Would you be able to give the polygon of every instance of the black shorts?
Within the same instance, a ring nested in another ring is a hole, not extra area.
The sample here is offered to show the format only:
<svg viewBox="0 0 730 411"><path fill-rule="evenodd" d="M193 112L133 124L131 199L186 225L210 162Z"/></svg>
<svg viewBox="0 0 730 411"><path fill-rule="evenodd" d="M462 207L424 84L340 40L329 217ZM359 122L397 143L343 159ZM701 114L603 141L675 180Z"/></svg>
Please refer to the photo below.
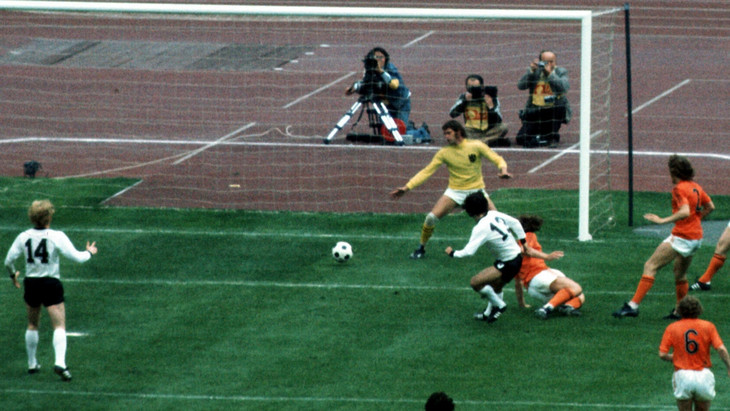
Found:
<svg viewBox="0 0 730 411"><path fill-rule="evenodd" d="M36 308L42 305L46 307L59 304L64 302L64 290L60 280L52 277L41 277L39 278L29 277L24 278L24 299L30 307Z"/></svg>
<svg viewBox="0 0 730 411"><path fill-rule="evenodd" d="M501 273L501 277L502 281L506 284L510 282L519 272L521 268L523 256L519 253L518 256L511 260L505 262L500 260L495 261L494 266Z"/></svg>

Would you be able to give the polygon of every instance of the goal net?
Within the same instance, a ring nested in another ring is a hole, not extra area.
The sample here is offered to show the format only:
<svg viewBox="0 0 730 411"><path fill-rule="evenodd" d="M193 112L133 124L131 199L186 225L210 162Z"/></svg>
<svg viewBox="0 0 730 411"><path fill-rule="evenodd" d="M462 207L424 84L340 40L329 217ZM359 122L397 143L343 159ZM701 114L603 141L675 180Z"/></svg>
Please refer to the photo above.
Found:
<svg viewBox="0 0 730 411"><path fill-rule="evenodd" d="M164 207L193 207L330 212L427 212L446 186L447 172L441 169L428 182L396 202L387 195L423 167L444 143L440 129L457 97L465 91L465 76L479 73L488 85L497 86L501 110L513 147L495 148L507 161L516 178L505 184L491 164L484 164L488 193L505 188L538 188L556 191L553 204L513 203L509 208L527 211L566 207L566 218L578 218L580 239L589 239L593 231L611 220L609 141L614 29L619 25L617 11L498 10L233 6L182 4L0 1L0 69L4 82L0 103L0 175L22 175L22 163L31 159L42 163L42 176L99 178L124 176L138 178L140 182L108 200L107 204ZM367 116L357 111L327 145L322 142L358 98L344 93L347 87L363 77L363 57L374 46L386 48L412 94L410 118L417 129L427 123L432 144L387 145L347 141L347 133L370 132ZM517 88L518 80L543 48L556 52L558 65L567 68L572 86L567 94L573 109L573 121L561 126L559 147L528 149L513 146L528 93Z"/></svg>

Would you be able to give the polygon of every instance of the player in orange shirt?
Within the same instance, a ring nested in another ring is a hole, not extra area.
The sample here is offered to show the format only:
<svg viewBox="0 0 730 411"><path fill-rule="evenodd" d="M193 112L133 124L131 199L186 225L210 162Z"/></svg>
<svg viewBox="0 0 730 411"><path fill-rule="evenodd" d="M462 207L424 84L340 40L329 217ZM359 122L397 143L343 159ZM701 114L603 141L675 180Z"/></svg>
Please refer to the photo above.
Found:
<svg viewBox="0 0 730 411"><path fill-rule="evenodd" d="M675 370L672 379L674 394L680 411L696 409L694 410L709 410L710 404L715 395L715 385L714 374L710 371L711 363L709 348L712 347L717 351L725 365L730 377L730 356L713 323L698 318L703 309L699 301L694 296L687 296L679 302L677 310L681 319L671 324L665 329L659 348L659 357L663 360L673 362Z"/></svg>
<svg viewBox="0 0 730 411"><path fill-rule="evenodd" d="M548 254L542 251L542 247L539 243L535 232L541 228L543 221L539 216L521 215L519 220L526 234L525 251L521 268L518 277L519 281L515 282L516 297L521 307L530 307L524 302L523 287L527 290L528 294L546 303L535 311L535 316L546 320L556 307L558 312L567 315L580 315L579 309L585 301L585 297L579 284L566 276L560 270L549 268L545 262L555 260L563 257L563 251L554 251Z"/></svg>
<svg viewBox="0 0 730 411"><path fill-rule="evenodd" d="M633 298L612 314L616 317L637 317L639 304L652 287L657 271L674 261L674 269L676 296L676 304L688 294L689 285L686 276L692 257L701 245L703 235L701 221L706 216L715 209L714 204L699 184L693 181L694 170L688 159L682 156L671 155L668 162L669 170L674 187L672 191L672 215L663 218L651 213L644 214L644 218L653 223L658 224L675 223L670 235L656 249L650 258L645 262L643 273ZM677 319L676 305L666 319Z"/></svg>

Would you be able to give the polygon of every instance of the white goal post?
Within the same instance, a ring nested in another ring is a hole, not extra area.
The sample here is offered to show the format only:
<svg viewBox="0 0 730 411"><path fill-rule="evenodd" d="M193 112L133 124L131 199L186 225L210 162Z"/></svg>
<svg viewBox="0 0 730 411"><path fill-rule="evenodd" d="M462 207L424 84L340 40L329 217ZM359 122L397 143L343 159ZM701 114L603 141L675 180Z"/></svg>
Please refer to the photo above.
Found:
<svg viewBox="0 0 730 411"><path fill-rule="evenodd" d="M311 17L394 19L434 19L474 20L485 19L546 20L567 20L580 22L581 27L580 44L580 76L579 127L579 204L578 239L582 241L591 240L592 236L589 231L590 213L590 205L589 194L590 190L591 120L591 102L593 18L598 14L594 11L585 10L485 9L366 7L326 7L185 4L159 3L32 1L10 1L2 0L0 4L0 10L11 11L78 12L164 14L273 16L277 17L288 16ZM621 9L601 12L612 13Z"/></svg>

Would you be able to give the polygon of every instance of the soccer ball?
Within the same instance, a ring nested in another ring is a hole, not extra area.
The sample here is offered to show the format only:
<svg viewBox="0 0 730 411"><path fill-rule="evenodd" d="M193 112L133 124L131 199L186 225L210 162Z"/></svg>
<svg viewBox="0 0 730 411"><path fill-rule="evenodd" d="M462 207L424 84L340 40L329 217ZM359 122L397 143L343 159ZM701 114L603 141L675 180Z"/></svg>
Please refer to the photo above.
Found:
<svg viewBox="0 0 730 411"><path fill-rule="evenodd" d="M348 242L341 241L336 244L332 249L332 255L334 259L338 262L343 263L349 261L353 255L353 251L351 246Z"/></svg>

